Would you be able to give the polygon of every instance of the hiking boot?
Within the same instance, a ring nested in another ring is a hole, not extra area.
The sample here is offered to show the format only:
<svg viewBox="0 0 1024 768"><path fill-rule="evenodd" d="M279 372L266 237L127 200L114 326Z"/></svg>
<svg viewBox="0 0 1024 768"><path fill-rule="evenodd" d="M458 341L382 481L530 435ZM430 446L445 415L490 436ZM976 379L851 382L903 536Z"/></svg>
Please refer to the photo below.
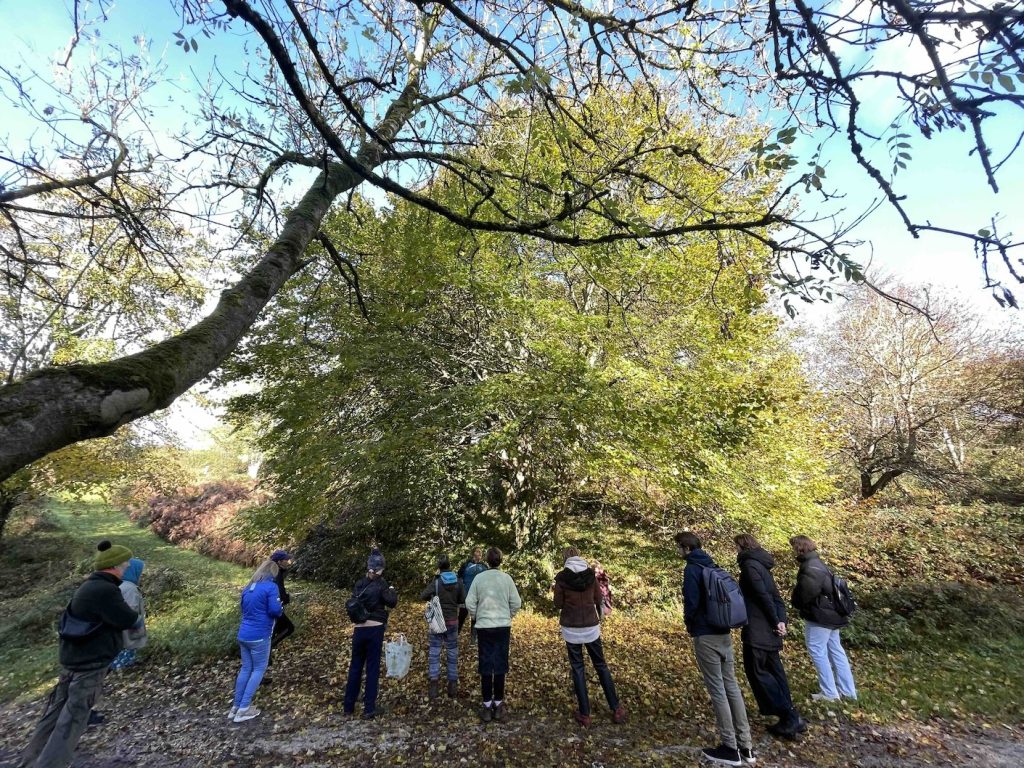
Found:
<svg viewBox="0 0 1024 768"><path fill-rule="evenodd" d="M429 700L433 701L437 699L439 694L439 684L437 679L433 679L429 681L428 692L428 696Z"/></svg>
<svg viewBox="0 0 1024 768"><path fill-rule="evenodd" d="M612 722L616 724L621 724L626 722L627 718L627 713L623 705L619 705L612 713Z"/></svg>
<svg viewBox="0 0 1024 768"><path fill-rule="evenodd" d="M746 765L752 765L756 764L756 756L751 748L740 748L739 751L742 762Z"/></svg>
<svg viewBox="0 0 1024 768"><path fill-rule="evenodd" d="M101 713L97 712L94 710L90 710L87 726L94 726L103 724L105 721L105 716Z"/></svg>
<svg viewBox="0 0 1024 768"><path fill-rule="evenodd" d="M492 707L493 711L493 720L496 722L501 722L504 718L504 704L500 702L496 702Z"/></svg>
<svg viewBox="0 0 1024 768"><path fill-rule="evenodd" d="M450 679L447 683L447 693L448 697L453 699L457 697L457 689L458 683L457 679Z"/></svg>
<svg viewBox="0 0 1024 768"><path fill-rule="evenodd" d="M261 714L260 710L252 706L238 709L233 719L233 723L241 723L256 718Z"/></svg>
<svg viewBox="0 0 1024 768"><path fill-rule="evenodd" d="M722 745L712 748L706 748L702 749L702 756L709 761L716 764L734 766L742 766L743 762L741 758L739 750Z"/></svg>
<svg viewBox="0 0 1024 768"><path fill-rule="evenodd" d="M774 737L785 740L790 741L797 739L797 732L796 727L780 721L781 722L768 725L766 728L767 732Z"/></svg>
<svg viewBox="0 0 1024 768"><path fill-rule="evenodd" d="M479 715L482 722L487 723L491 721L493 717L492 707L484 705L481 708Z"/></svg>
<svg viewBox="0 0 1024 768"><path fill-rule="evenodd" d="M586 715L582 713L577 709L573 714L576 722L585 728L590 727L592 720L590 715Z"/></svg>
<svg viewBox="0 0 1024 768"><path fill-rule="evenodd" d="M365 712L361 715L361 719L369 721L375 719L377 715L376 711L371 712Z"/></svg>

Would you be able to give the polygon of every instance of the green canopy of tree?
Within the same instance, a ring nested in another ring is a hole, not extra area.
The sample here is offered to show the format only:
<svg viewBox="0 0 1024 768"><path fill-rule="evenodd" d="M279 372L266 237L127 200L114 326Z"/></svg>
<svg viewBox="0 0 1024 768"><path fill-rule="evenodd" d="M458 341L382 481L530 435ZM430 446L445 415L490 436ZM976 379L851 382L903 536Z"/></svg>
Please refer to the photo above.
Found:
<svg viewBox="0 0 1024 768"><path fill-rule="evenodd" d="M537 553L554 544L560 518L601 510L654 524L744 522L760 532L787 524L813 511L813 500L828 493L814 406L774 315L763 308L772 255L756 239L736 237L724 258L721 238L691 238L684 244L624 241L572 248L515 235L471 233L404 201L380 212L357 198L327 221L322 244L329 256L288 284L267 319L228 366L228 379L256 382L256 391L234 400L234 416L260 425L261 444L277 495L276 503L249 520L255 529L301 531L320 520L340 518L355 549L369 542L430 547L480 540ZM539 114L530 136L497 130L487 143L489 153L509 152L508 166L529 164L553 177L568 172L547 149L558 138ZM484 201L450 176L429 188L442 204L455 208L530 204L506 196L507 189ZM651 198L641 184L619 189L615 205L668 219L681 214L673 202ZM680 162L673 168L650 168L712 196L725 187L705 166ZM745 198L733 191L735 209L754 204L763 190L747 184ZM736 152L746 138L739 134L721 138L720 153ZM643 119L624 110L623 131L643 132ZM575 223L590 237L609 225L596 218Z"/></svg>

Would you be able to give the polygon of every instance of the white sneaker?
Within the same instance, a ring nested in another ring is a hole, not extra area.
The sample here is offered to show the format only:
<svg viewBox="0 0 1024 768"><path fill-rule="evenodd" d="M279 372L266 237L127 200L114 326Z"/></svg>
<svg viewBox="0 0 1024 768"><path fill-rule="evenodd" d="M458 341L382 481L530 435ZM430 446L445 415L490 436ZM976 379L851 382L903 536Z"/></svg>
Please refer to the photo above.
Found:
<svg viewBox="0 0 1024 768"><path fill-rule="evenodd" d="M829 697L822 693L812 693L811 696L811 700L817 702L836 702L840 701L840 697Z"/></svg>
<svg viewBox="0 0 1024 768"><path fill-rule="evenodd" d="M237 706L232 706L228 714L226 719L233 720L239 709Z"/></svg>
<svg viewBox="0 0 1024 768"><path fill-rule="evenodd" d="M233 723L241 723L258 717L261 713L257 708L251 706L239 709L233 718Z"/></svg>

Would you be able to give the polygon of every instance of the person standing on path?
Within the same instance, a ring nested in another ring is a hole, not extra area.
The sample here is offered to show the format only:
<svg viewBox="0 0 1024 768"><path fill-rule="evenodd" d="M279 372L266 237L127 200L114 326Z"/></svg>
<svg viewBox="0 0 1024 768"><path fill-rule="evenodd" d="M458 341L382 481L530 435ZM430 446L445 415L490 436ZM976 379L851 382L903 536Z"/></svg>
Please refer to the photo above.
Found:
<svg viewBox="0 0 1024 768"><path fill-rule="evenodd" d="M488 566L483 561L483 549L477 546L472 553L472 557L463 564L459 570L457 576L463 583L464 594L468 594L474 579L478 574L487 570ZM460 634L469 612L463 604L459 609L458 627ZM476 635L475 622L471 621L471 632L470 639L472 643L476 643Z"/></svg>
<svg viewBox="0 0 1024 768"><path fill-rule="evenodd" d="M575 720L585 728L591 725L591 714L583 653L586 649L597 674L615 723L623 723L626 719L626 711L620 703L604 654L601 639L601 619L603 596L593 571L574 546L563 551L564 567L556 576L553 587L555 608L560 609L560 628L567 650L578 708L574 713Z"/></svg>
<svg viewBox="0 0 1024 768"><path fill-rule="evenodd" d="M57 684L51 692L36 728L18 763L18 768L66 768L71 764L76 746L83 733L109 667L123 648L125 630L138 626L140 616L126 603L119 586L133 554L127 547L104 541L99 544L93 563L94 572L79 586L62 616L59 646L60 676Z"/></svg>
<svg viewBox="0 0 1024 768"><path fill-rule="evenodd" d="M806 725L794 706L787 678L780 655L788 623L784 602L771 572L775 564L773 556L761 547L758 541L750 534L742 534L734 537L740 571L739 583L747 610L748 624L741 629L744 670L762 715L778 717L778 722L768 727L768 731L779 738L794 739L799 731L806 730Z"/></svg>
<svg viewBox="0 0 1024 768"><path fill-rule="evenodd" d="M343 710L345 714L353 715L365 668L366 679L363 700L364 711L362 717L368 720L375 718L382 651L389 611L397 605L398 600L397 591L383 579L385 560L379 549L374 548L368 558L366 575L355 583L351 597L357 598L365 609L367 619L354 626L351 659L344 699Z"/></svg>
<svg viewBox="0 0 1024 768"><path fill-rule="evenodd" d="M754 763L751 734L743 698L736 679L734 655L730 629L713 626L708 619L705 583L705 570L719 567L701 547L701 540L694 534L687 531L676 534L675 539L678 554L686 560L683 583L684 619L687 631L693 639L694 654L714 709L720 741L718 746L701 750L703 757L713 763L735 766Z"/></svg>
<svg viewBox="0 0 1024 768"><path fill-rule="evenodd" d="M428 669L429 681L428 696L431 701L435 700L439 694L440 658L442 645L447 649L447 695L451 698L457 697L458 673L458 620L459 606L466 601L462 582L450 568L450 561L448 555L443 555L438 558L436 575L420 594L420 600L429 601L436 595L439 600L447 629L445 633L435 633L428 630Z"/></svg>
<svg viewBox="0 0 1024 768"><path fill-rule="evenodd" d="M805 621L805 636L806 646L816 668L820 691L812 696L813 700L836 701L843 697L856 701L857 692L849 661L840 639L840 629L849 624L849 618L835 610L833 589L833 573L820 559L815 542L807 536L799 535L791 538L789 542L800 565L791 601L793 606Z"/></svg>
<svg viewBox="0 0 1024 768"><path fill-rule="evenodd" d="M483 703L480 713L481 720L486 723L492 720L501 721L504 715L505 679L509 669L510 630L513 617L522 608L522 601L512 578L500 569L503 554L499 548L491 547L485 555L489 568L475 576L466 598L466 606L476 625L478 645L478 670L480 675Z"/></svg>
<svg viewBox="0 0 1024 768"><path fill-rule="evenodd" d="M295 627L293 623L283 610L290 602L290 596L285 585L285 580L291 564L291 556L286 550L278 549L271 554L270 560L278 565L278 573L275 579L283 612L275 621L271 639L271 654L268 660L268 666L273 664L273 650L284 640L294 633ZM268 683L269 679L265 676L264 683Z"/></svg>
<svg viewBox="0 0 1024 768"><path fill-rule="evenodd" d="M227 717L237 724L258 717L261 711L250 704L263 679L269 660L274 623L282 614L283 610L276 581L279 569L273 560L267 559L256 569L248 585L241 592L240 605L242 617L237 635L241 656L241 668L236 680L233 703Z"/></svg>
<svg viewBox="0 0 1024 768"><path fill-rule="evenodd" d="M124 630L123 637L123 649L111 664L110 670L115 671L127 668L136 662L137 651L145 646L149 640L145 624L145 601L139 585L145 565L143 560L132 557L129 562L122 577L122 581L119 587L127 605L139 615L137 626Z"/></svg>

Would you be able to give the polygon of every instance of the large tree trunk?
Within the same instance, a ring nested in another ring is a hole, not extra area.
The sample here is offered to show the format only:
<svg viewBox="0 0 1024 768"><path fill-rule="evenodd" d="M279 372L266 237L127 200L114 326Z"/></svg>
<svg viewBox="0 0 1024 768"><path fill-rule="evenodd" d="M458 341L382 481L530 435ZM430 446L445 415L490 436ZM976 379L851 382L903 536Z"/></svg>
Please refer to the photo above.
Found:
<svg viewBox="0 0 1024 768"><path fill-rule="evenodd" d="M78 441L111 435L119 426L168 406L174 399L215 370L234 349L269 301L302 265L305 249L318 232L323 218L338 195L356 186L362 179L341 166L332 164L314 183L287 218L280 236L254 268L223 294L213 312L192 328L141 352L105 363L45 368L0 389L0 481L44 455Z"/></svg>
<svg viewBox="0 0 1024 768"><path fill-rule="evenodd" d="M862 472L860 476L861 486L861 497L866 500L882 490L894 480L906 471L902 469L892 469L882 473L877 480L873 481L871 472Z"/></svg>

